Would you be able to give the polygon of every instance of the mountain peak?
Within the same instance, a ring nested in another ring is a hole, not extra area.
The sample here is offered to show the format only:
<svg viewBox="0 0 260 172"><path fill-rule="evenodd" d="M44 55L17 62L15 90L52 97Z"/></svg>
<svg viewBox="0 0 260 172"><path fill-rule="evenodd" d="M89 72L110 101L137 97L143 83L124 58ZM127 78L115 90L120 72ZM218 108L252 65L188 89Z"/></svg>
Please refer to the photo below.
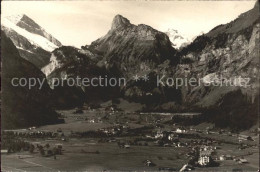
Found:
<svg viewBox="0 0 260 172"><path fill-rule="evenodd" d="M125 27L131 25L130 21L126 18L121 15L120 16L119 14L115 16L112 23L112 27L110 28L115 29L122 27Z"/></svg>
<svg viewBox="0 0 260 172"><path fill-rule="evenodd" d="M1 29L3 29L7 35L7 36L11 38L15 45L18 49L23 49L32 54L31 52L35 51L34 47L37 47L49 52L53 51L56 48L62 46L62 44L55 38L50 34L46 32L44 28L43 28L39 25L32 19L26 15L24 14L16 14L14 15L6 16L2 18L1 25ZM14 39L18 37L19 37L19 41L18 41Z"/></svg>
<svg viewBox="0 0 260 172"><path fill-rule="evenodd" d="M23 17L24 16L26 15L24 14L16 14L14 15L6 16L5 18L15 24L17 24Z"/></svg>

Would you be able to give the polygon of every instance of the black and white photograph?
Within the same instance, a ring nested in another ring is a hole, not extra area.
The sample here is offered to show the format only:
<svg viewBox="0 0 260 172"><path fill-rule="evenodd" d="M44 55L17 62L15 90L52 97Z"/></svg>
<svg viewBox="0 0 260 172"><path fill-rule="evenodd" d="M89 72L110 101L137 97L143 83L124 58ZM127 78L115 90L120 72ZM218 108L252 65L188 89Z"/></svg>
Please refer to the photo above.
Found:
<svg viewBox="0 0 260 172"><path fill-rule="evenodd" d="M158 172L184 171L209 172L259 172L259 133L260 49L260 13L258 0L127 0L85 0L73 1L67 0L23 1L1 0L1 64L0 68L1 80L0 102L1 106L1 171L7 172Z"/></svg>

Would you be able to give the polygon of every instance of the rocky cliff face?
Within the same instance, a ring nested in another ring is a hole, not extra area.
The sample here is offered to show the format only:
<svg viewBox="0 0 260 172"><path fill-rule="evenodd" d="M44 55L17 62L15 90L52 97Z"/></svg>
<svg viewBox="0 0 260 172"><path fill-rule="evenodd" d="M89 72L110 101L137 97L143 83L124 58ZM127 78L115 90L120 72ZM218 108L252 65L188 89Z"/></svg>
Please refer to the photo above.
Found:
<svg viewBox="0 0 260 172"><path fill-rule="evenodd" d="M27 87L16 87L11 84L13 78L24 78L28 81L29 78L36 78L42 81L45 77L44 75L39 69L29 62L25 60L20 56L18 51L10 39L6 37L5 33L1 32L1 41L2 71L2 93L1 97L2 99L1 128L17 128L26 127L34 125L38 125L49 124L53 123L58 122L58 114L52 110L49 103L50 99L51 91L46 81L40 90L38 88L41 86L38 84L30 89Z"/></svg>
<svg viewBox="0 0 260 172"><path fill-rule="evenodd" d="M225 25L218 26L208 33L199 37L190 45L184 48L180 53L182 57L181 58L182 63L186 65L188 69L188 75L194 77L207 79L210 82L214 82L213 80L224 78L231 79L233 84L237 84L245 81L238 81L237 78L250 78L249 88L239 87L246 94L256 95L259 85L258 81L259 67L259 35L260 25L259 18L260 20L259 9L256 4L255 8L241 15L235 20ZM199 96L193 100L190 99L191 95L189 93L187 99L197 102L200 97ZM208 103L202 103L205 105Z"/></svg>
<svg viewBox="0 0 260 172"><path fill-rule="evenodd" d="M40 69L44 66L48 64L50 59L50 52L57 48L61 46L61 43L51 35L48 33L41 27L26 15L16 15L14 16L10 16L3 18L2 19L1 28L6 34L13 42L22 57L35 65Z"/></svg>
<svg viewBox="0 0 260 172"><path fill-rule="evenodd" d="M165 60L169 60L174 63L176 63L179 61L175 57L176 50L171 46L171 42L166 34L156 30L149 26L142 24L136 26L136 25L131 24L129 20L125 18L120 15L114 17L110 31L103 37L93 42L88 48L92 51L103 56L103 60L98 63L109 69L114 67L121 71L123 76L131 77L135 73L149 71L155 68L159 64L165 61Z"/></svg>
<svg viewBox="0 0 260 172"><path fill-rule="evenodd" d="M104 68L98 66L97 64L102 58L101 56L91 52L88 50L78 49L74 47L66 46L62 46L52 52L51 58L51 62L46 66L42 70L47 77L50 86L54 89L53 94L53 98L55 101L55 106L59 108L68 108L73 107L80 106L86 101L95 101L98 99L102 99L105 97L111 95L113 91L109 88L105 88L99 87L95 88L91 87L85 87L79 83L81 78L93 78L93 77L109 75L109 71ZM78 83L72 86L67 86L67 81L72 79L76 82L77 78L80 78ZM109 93L105 93L106 90Z"/></svg>
<svg viewBox="0 0 260 172"><path fill-rule="evenodd" d="M206 86L202 84L201 86L187 87L182 89L182 98L184 104L194 105L198 107L202 107L206 109L215 109L213 110L209 110L210 116L221 125L238 126L242 128L248 127L255 123L255 119L257 118L257 111L259 91L259 38L260 24L259 5L257 2L255 6L252 10L242 14L235 20L225 25L217 26L208 33L199 37L187 47L180 51L181 63L177 68L181 69L176 72L176 76L183 77L184 73L180 71L186 70L185 77L202 78L204 83L212 83L211 86ZM219 84L222 82L224 86L214 86L214 84ZM231 84L225 84L227 78ZM244 85L247 83L246 87L240 85Z"/></svg>

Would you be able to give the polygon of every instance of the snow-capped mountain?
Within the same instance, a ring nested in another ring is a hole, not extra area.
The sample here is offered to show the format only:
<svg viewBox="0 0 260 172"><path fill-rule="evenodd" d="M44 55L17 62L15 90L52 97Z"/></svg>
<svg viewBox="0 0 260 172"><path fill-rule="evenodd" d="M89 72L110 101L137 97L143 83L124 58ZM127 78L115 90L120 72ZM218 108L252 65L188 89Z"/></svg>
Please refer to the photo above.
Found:
<svg viewBox="0 0 260 172"><path fill-rule="evenodd" d="M2 17L2 21L1 28L6 34L13 42L16 47L19 51L20 55L27 60L34 64L39 68L43 67L44 66L49 62L50 56L50 52L59 47L63 45L55 38L50 34L46 32L43 28L33 21L32 19L25 15L14 15L12 16Z"/></svg>
<svg viewBox="0 0 260 172"><path fill-rule="evenodd" d="M184 34L178 32L178 30L172 29L168 29L165 33L167 34L169 38L172 43L174 48L178 49L184 46L189 44L190 42L191 44L191 40Z"/></svg>

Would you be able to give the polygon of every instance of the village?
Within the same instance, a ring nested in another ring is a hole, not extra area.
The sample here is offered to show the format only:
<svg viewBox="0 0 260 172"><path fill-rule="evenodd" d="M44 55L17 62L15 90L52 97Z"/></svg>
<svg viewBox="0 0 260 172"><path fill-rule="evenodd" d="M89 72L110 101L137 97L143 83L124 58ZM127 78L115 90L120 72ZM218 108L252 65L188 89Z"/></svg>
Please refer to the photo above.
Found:
<svg viewBox="0 0 260 172"><path fill-rule="evenodd" d="M80 159L87 162L78 166L84 170L91 166L87 160L91 158L95 159L95 163L100 164L101 169L97 168L97 170L123 170L120 166L120 164L104 167L103 158L114 159L120 158L120 161L132 170L138 167L141 169L165 171L213 170L217 168L236 171L245 170L256 170L258 167L258 157L259 153L258 146L258 129L251 130L245 134L228 130L216 128L213 124L184 125L177 123L173 114L164 114L133 112L123 112L110 105L109 107L93 109L90 108L82 109L77 108L73 110L60 112L66 123L54 125L38 127L34 126L27 129L11 130L5 130L1 133L3 141L1 151L3 163L1 167L6 168L10 165L8 160L32 160L32 163L38 164L40 168L50 168L60 170L64 169L58 166L58 161L68 156L85 155ZM135 160L136 164L129 164L128 160L132 155ZM192 120L186 112L184 120ZM177 114L179 122L181 114ZM195 117L198 118L196 113Z"/></svg>

